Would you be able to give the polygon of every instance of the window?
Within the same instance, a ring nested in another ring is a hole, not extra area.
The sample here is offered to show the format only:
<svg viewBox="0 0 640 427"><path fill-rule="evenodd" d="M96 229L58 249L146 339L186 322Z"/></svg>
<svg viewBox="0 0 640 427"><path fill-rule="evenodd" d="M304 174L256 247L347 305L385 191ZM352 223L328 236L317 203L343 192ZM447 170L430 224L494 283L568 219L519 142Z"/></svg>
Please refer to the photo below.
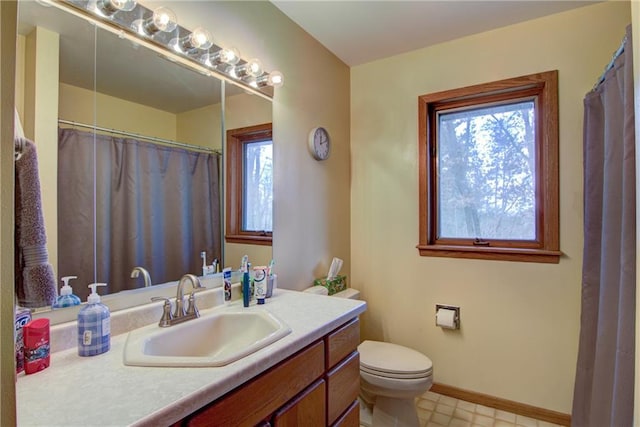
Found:
<svg viewBox="0 0 640 427"><path fill-rule="evenodd" d="M558 139L557 71L551 71L496 82L419 96L419 243L417 247L422 256L434 256L557 263L561 254L559 249Z"/></svg>
<svg viewBox="0 0 640 427"><path fill-rule="evenodd" d="M227 187L226 210L226 230L225 237L227 242L266 245L272 245L272 204L273 200L272 159L272 128L270 123L261 125L227 131Z"/></svg>

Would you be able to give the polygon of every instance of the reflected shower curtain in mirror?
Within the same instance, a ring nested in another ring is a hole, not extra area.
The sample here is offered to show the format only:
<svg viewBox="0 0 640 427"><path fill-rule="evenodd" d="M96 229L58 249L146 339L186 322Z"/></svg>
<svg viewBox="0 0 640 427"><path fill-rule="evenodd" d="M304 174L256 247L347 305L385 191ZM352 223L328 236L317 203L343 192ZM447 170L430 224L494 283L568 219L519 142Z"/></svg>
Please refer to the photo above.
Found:
<svg viewBox="0 0 640 427"><path fill-rule="evenodd" d="M584 98L584 236L581 327L572 416L572 425L582 427L633 426L634 398L634 377L636 254L635 142L631 30L629 26L623 52L615 61L602 83Z"/></svg>
<svg viewBox="0 0 640 427"><path fill-rule="evenodd" d="M59 276L78 275L78 280L74 290L84 301L88 293L87 284L94 281L108 283L108 294L142 286L142 280L129 278L135 265L148 269L153 284L177 280L185 273L202 274L200 253L206 250L209 261L221 256L219 169L219 154L199 152L131 139L61 128L59 132L58 212L59 224ZM94 244L94 138L95 142L95 252ZM96 266L94 278L94 257Z"/></svg>

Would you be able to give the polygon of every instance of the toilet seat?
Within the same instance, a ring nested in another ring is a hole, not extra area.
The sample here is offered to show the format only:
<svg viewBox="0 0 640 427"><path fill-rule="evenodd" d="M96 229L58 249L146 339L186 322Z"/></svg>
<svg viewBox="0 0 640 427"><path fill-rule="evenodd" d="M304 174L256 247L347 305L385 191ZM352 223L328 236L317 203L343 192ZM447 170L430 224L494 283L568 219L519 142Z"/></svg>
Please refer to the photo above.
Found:
<svg viewBox="0 0 640 427"><path fill-rule="evenodd" d="M360 354L360 368L361 372L377 376L394 379L421 379L426 378L432 375L432 361L426 356L419 352L412 349L391 343L372 341L366 340L357 347Z"/></svg>

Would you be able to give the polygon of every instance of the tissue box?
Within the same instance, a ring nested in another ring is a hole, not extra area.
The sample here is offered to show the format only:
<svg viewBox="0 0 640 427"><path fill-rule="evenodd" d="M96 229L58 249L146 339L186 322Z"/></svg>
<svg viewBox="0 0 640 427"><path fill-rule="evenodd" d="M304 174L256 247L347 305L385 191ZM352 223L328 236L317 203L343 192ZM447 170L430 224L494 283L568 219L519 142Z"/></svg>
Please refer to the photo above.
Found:
<svg viewBox="0 0 640 427"><path fill-rule="evenodd" d="M347 289L346 275L339 275L334 278L329 280L325 278L317 279L314 280L314 286L322 286L327 288L329 296L346 289Z"/></svg>

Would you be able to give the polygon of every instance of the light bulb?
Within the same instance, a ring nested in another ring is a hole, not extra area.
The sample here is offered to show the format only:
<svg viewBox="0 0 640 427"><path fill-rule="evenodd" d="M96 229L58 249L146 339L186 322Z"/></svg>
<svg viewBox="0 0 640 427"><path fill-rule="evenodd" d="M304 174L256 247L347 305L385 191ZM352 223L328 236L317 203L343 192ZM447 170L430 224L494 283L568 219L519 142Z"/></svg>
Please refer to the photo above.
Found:
<svg viewBox="0 0 640 427"><path fill-rule="evenodd" d="M227 49L222 49L220 52L220 62L226 64L233 65L237 64L240 60L240 52L235 48L231 48Z"/></svg>
<svg viewBox="0 0 640 427"><path fill-rule="evenodd" d="M231 76L237 79L241 79L248 76L251 77L260 77L263 73L263 68L262 64L260 60L254 58L243 64L235 67L231 72Z"/></svg>
<svg viewBox="0 0 640 427"><path fill-rule="evenodd" d="M134 9L137 3L136 0L99 0L95 1L96 11L100 14L104 16L109 17L113 15L119 11L130 11Z"/></svg>
<svg viewBox="0 0 640 427"><path fill-rule="evenodd" d="M175 13L170 9L163 7L155 9L152 18L153 25L160 31L165 32L170 32L174 30L177 26L177 19Z"/></svg>
<svg viewBox="0 0 640 427"><path fill-rule="evenodd" d="M132 25L133 29L138 33L144 36L152 36L159 32L165 32L169 33L176 29L177 25L177 21L175 13L171 9L164 7L160 7L155 9L152 16L146 19L139 19L133 22Z"/></svg>
<svg viewBox="0 0 640 427"><path fill-rule="evenodd" d="M201 27L197 27L187 36L177 39L172 40L171 43L176 51L188 54L198 50L205 50L211 47L213 43L212 41L212 37L209 31Z"/></svg>
<svg viewBox="0 0 640 427"><path fill-rule="evenodd" d="M211 33L202 27L198 27L191 33L190 38L190 42L194 48L199 49L206 50L212 46Z"/></svg>
<svg viewBox="0 0 640 427"><path fill-rule="evenodd" d="M263 72L263 66L260 60L257 59L253 59L249 61L247 65L248 69L247 74L254 77L259 77Z"/></svg>
<svg viewBox="0 0 640 427"><path fill-rule="evenodd" d="M284 84L284 77L282 73L280 71L274 70L269 75L267 79L267 83L269 86L276 87L282 87Z"/></svg>
<svg viewBox="0 0 640 427"><path fill-rule="evenodd" d="M215 52L211 53L207 53L202 56L200 60L209 67L214 67L225 68L227 67L218 67L223 65L228 66L232 66L240 61L240 54L238 50L234 48L230 48L228 49L221 49Z"/></svg>
<svg viewBox="0 0 640 427"><path fill-rule="evenodd" d="M283 74L279 71L275 70L270 73L262 75L249 82L251 86L258 88L266 86L282 87L284 83L284 79Z"/></svg>

